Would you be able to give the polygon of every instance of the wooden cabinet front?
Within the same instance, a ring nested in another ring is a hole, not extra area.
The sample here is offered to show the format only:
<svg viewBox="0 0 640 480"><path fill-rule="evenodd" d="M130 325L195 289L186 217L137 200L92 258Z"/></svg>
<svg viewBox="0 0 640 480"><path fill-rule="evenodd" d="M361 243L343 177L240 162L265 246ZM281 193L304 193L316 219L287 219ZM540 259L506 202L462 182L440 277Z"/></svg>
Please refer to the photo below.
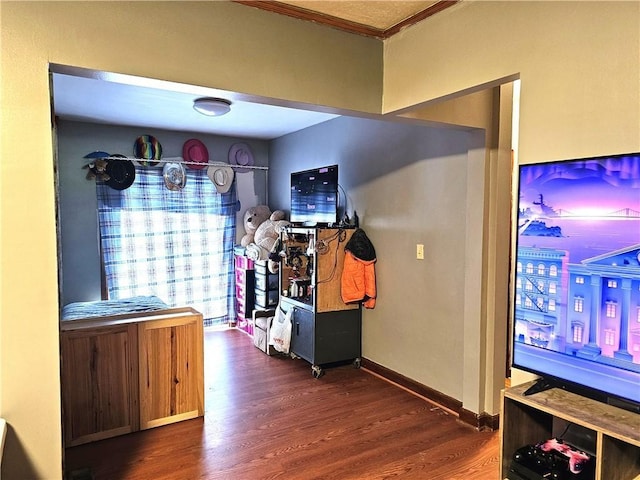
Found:
<svg viewBox="0 0 640 480"><path fill-rule="evenodd" d="M291 227L282 234L281 240L287 253L286 260L280 263L280 293L295 303L306 305L316 313L330 312L345 310L358 310L361 306L357 303L345 304L341 296L341 278L345 254L344 247L354 233L355 229L317 228L312 229Z"/></svg>
<svg viewBox="0 0 640 480"><path fill-rule="evenodd" d="M123 324L113 326L63 332L61 338L62 364L62 383L65 387L63 399L65 445L71 446L127 433L138 430L138 372L136 368L137 344L137 328L135 324Z"/></svg>
<svg viewBox="0 0 640 480"><path fill-rule="evenodd" d="M65 447L68 447L204 415L204 384L203 319L200 313L190 308L177 308L163 311L121 315L65 321L61 325L61 344L63 419Z"/></svg>
<svg viewBox="0 0 640 480"><path fill-rule="evenodd" d="M351 229L340 230L336 229L317 229L317 245L323 244L327 246L323 253L316 254L316 272L315 287L316 293L315 308L317 313L345 310L354 310L359 309L358 303L345 304L342 299L341 292L341 276L344 265L344 258L345 254L344 247L351 238L355 230Z"/></svg>
<svg viewBox="0 0 640 480"><path fill-rule="evenodd" d="M184 318L143 322L139 324L138 338L139 346L140 411L140 428L144 429L162 425L203 415L204 411L203 370L203 339L201 325L197 316L188 316Z"/></svg>

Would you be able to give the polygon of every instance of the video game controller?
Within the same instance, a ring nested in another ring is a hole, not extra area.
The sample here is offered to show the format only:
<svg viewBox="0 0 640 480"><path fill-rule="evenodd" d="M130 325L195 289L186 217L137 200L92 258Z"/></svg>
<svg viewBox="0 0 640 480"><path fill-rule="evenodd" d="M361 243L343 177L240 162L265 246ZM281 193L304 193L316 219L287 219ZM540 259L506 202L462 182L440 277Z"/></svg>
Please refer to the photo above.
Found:
<svg viewBox="0 0 640 480"><path fill-rule="evenodd" d="M560 453L568 458L570 471L575 474L582 472L586 464L589 462L590 458L586 453L575 449L562 441L555 438L553 438L537 445L538 448L545 452L550 452L555 451Z"/></svg>
<svg viewBox="0 0 640 480"><path fill-rule="evenodd" d="M556 452L544 452L534 444L530 444L519 448L514 454L512 463L510 467L510 472L514 475L507 478L527 479L542 478L552 480L570 480L573 475L569 472L568 461L567 457Z"/></svg>

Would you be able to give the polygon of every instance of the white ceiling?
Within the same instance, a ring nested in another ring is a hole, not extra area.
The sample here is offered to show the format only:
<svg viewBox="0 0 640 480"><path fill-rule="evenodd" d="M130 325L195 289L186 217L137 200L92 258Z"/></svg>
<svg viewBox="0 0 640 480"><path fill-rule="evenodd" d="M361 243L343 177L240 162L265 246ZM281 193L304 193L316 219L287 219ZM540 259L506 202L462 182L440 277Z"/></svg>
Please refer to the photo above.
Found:
<svg viewBox="0 0 640 480"><path fill-rule="evenodd" d="M114 81L104 79L115 75L97 75L93 78L62 73L53 73L53 103L56 116L63 119L115 125L121 125L228 136L270 140L334 118L336 114L261 103L242 99L240 95L195 87L132 77L120 78ZM222 117L207 117L193 110L193 100L203 96L223 97L232 101L231 111Z"/></svg>

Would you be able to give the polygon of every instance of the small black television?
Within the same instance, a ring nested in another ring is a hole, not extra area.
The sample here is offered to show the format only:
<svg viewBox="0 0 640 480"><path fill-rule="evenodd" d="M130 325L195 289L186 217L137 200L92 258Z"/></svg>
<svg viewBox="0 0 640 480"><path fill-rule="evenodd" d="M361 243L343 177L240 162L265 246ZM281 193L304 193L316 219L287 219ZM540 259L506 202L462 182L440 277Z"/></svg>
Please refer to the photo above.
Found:
<svg viewBox="0 0 640 480"><path fill-rule="evenodd" d="M337 222L338 210L338 165L324 167L291 173L291 198L290 223L314 226L317 225L329 225Z"/></svg>
<svg viewBox="0 0 640 480"><path fill-rule="evenodd" d="M511 349L513 367L538 375L541 379L526 393L533 394L545 388L559 387L640 413L640 153L518 165L518 199L515 256L511 308L512 322Z"/></svg>

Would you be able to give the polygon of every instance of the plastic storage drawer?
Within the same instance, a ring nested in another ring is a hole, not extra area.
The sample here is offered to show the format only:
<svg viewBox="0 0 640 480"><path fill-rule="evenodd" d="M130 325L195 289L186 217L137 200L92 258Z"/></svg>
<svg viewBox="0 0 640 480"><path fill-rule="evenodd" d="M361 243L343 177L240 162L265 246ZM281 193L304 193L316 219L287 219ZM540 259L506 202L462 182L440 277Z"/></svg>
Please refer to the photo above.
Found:
<svg viewBox="0 0 640 480"><path fill-rule="evenodd" d="M256 288L255 293L255 303L256 307L266 308L275 306L278 302L278 290L272 290L268 291L260 290Z"/></svg>

